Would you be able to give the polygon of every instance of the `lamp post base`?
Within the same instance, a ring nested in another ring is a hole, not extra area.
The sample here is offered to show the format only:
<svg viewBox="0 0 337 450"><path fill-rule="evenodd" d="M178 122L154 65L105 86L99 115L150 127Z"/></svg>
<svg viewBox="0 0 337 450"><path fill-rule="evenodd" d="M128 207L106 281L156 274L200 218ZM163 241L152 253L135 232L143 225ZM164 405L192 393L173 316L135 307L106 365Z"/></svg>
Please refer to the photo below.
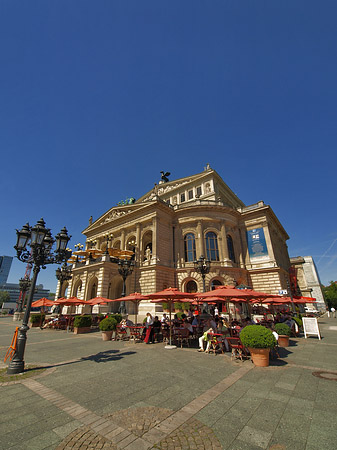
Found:
<svg viewBox="0 0 337 450"><path fill-rule="evenodd" d="M20 374L24 372L24 370L25 365L24 361L16 361L12 360L9 364L7 371L7 375Z"/></svg>

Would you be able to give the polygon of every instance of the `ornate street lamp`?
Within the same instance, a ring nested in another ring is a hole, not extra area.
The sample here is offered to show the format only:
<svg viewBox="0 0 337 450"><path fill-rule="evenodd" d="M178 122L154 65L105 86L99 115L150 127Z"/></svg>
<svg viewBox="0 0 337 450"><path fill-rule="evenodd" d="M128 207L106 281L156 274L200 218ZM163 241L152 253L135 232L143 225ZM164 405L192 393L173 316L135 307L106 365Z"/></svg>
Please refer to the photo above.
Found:
<svg viewBox="0 0 337 450"><path fill-rule="evenodd" d="M61 263L69 258L71 254L67 249L67 245L70 237L65 226L53 239L50 229L45 227L45 221L41 218L34 227L30 227L28 223L19 231L17 229L17 242L14 247L17 253L17 258L24 263L29 263L33 265L33 275L25 312L22 324L18 331L17 346L13 357L8 367L7 374L13 374L23 373L24 369L24 354L27 336L29 317L38 274L41 268L45 269L47 264ZM56 241L56 248L53 254L52 247ZM28 244L31 250L27 249Z"/></svg>
<svg viewBox="0 0 337 450"><path fill-rule="evenodd" d="M203 292L206 292L205 276L209 273L210 269L210 261L205 259L206 258L202 255L201 255L198 260L194 260L194 267L197 272L197 273L201 274L203 283ZM203 305L203 309L208 312L208 304L205 302Z"/></svg>
<svg viewBox="0 0 337 450"><path fill-rule="evenodd" d="M62 295L62 288L63 284L65 281L69 281L72 277L71 271L71 267L67 265L66 260L62 265L62 266L56 269L56 277L57 279L60 283L59 289L59 293L58 297L59 299Z"/></svg>
<svg viewBox="0 0 337 450"><path fill-rule="evenodd" d="M194 261L194 267L197 272L197 273L201 274L203 282L203 292L206 292L205 278L206 274L208 274L210 270L210 261L205 259L206 258L202 255L199 259Z"/></svg>
<svg viewBox="0 0 337 450"><path fill-rule="evenodd" d="M118 262L118 271L121 276L122 276L123 280L123 290L121 296L121 297L125 297L126 295L126 279L132 272L135 264L134 259L130 258L132 259L119 259ZM126 309L125 302L121 300L120 304L119 313L122 314L126 314Z"/></svg>
<svg viewBox="0 0 337 450"><path fill-rule="evenodd" d="M31 285L31 281L28 276L24 276L26 277L20 279L19 282L19 284L21 296L18 301L18 305L17 310L20 314L23 310L23 307L25 299L26 294L28 290L29 290Z"/></svg>

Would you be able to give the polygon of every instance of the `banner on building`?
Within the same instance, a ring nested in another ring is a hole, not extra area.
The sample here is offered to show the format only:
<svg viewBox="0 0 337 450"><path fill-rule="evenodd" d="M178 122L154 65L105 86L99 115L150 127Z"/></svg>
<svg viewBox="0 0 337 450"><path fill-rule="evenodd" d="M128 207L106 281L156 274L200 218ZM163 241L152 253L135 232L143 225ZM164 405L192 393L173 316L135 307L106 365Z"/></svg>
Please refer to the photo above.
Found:
<svg viewBox="0 0 337 450"><path fill-rule="evenodd" d="M263 228L255 228L257 229L248 230L247 233L247 237L248 249L250 257L251 258L256 258L268 256L268 251L267 247Z"/></svg>

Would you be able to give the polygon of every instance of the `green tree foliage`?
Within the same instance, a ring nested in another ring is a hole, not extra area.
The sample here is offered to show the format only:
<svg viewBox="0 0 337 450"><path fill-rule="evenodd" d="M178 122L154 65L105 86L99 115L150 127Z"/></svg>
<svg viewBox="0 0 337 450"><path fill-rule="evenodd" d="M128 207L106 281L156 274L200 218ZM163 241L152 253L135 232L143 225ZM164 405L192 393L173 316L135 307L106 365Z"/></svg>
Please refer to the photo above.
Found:
<svg viewBox="0 0 337 450"><path fill-rule="evenodd" d="M10 294L6 291L0 291L0 308L4 302L9 302L10 300Z"/></svg>
<svg viewBox="0 0 337 450"><path fill-rule="evenodd" d="M324 296L329 308L334 307L336 310L337 308L337 282L333 281L330 281L330 285L328 286L323 287Z"/></svg>

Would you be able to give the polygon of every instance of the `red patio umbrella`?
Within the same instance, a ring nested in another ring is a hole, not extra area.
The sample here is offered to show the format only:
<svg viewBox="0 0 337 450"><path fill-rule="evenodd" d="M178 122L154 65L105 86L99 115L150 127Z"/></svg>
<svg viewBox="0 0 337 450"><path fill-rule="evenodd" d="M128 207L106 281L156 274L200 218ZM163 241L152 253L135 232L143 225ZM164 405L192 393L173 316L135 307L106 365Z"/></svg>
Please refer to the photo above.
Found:
<svg viewBox="0 0 337 450"><path fill-rule="evenodd" d="M75 306L80 305L84 305L88 303L75 297L71 297L69 298L59 298L58 300L54 301L54 304L59 305L66 306L70 306L74 305Z"/></svg>
<svg viewBox="0 0 337 450"><path fill-rule="evenodd" d="M137 292L133 293L128 295L129 296L122 297L115 299L106 299L106 302L112 302L129 301L133 302L136 306L136 315L135 313L136 318L135 320L137 325L138 308L140 301L149 299L149 297L145 295L143 295Z"/></svg>
<svg viewBox="0 0 337 450"><path fill-rule="evenodd" d="M171 321L172 305L173 302L178 300L181 302L188 302L192 301L196 298L197 294L191 293L182 292L175 288L170 287L161 291L152 294L148 294L147 297L151 299L154 302L162 303L167 302L169 305L170 331L169 342L169 345L164 348L176 348L176 346L172 346L172 325Z"/></svg>
<svg viewBox="0 0 337 450"><path fill-rule="evenodd" d="M110 300L102 297L96 297L91 299L87 301L86 300L86 304L88 304L92 306L97 305L105 304Z"/></svg>
<svg viewBox="0 0 337 450"><path fill-rule="evenodd" d="M41 298L41 299L34 301L31 306L34 307L45 307L45 306L49 307L54 305L55 303L55 302L46 298Z"/></svg>

